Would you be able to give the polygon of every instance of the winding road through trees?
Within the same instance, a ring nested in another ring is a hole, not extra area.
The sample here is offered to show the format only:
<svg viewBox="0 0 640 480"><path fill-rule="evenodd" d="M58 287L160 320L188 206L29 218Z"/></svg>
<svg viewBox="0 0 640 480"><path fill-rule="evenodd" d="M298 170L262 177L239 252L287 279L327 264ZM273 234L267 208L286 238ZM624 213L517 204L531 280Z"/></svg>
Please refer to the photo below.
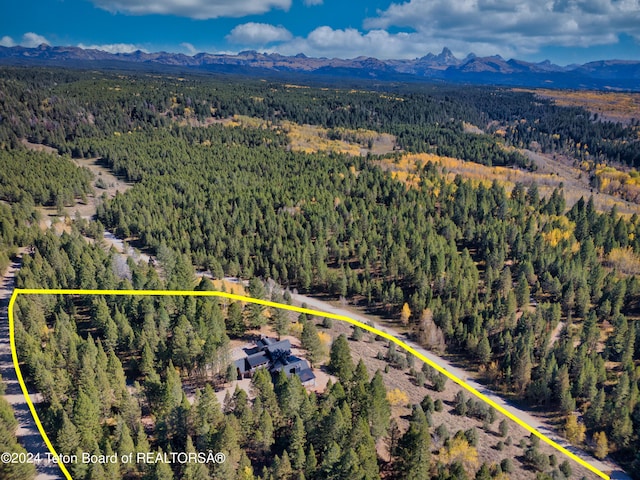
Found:
<svg viewBox="0 0 640 480"><path fill-rule="evenodd" d="M8 304L14 288L15 276L20 267L20 258L12 262L12 263L3 277L0 286L0 373L6 388L4 397L12 407L18 423L16 434L18 440L27 451L35 455L40 454L42 462L36 465L37 472L36 480L46 480L62 478L59 469L55 464L44 461L49 450L45 444L38 430L17 379L11 352L8 319ZM38 401L38 395L31 392L30 396L34 403Z"/></svg>

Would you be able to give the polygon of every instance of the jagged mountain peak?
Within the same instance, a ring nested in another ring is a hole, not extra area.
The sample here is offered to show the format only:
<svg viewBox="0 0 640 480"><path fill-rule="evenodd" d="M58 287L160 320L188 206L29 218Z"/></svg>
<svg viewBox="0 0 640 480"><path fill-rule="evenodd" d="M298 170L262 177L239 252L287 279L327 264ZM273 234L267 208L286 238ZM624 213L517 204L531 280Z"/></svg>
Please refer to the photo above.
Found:
<svg viewBox="0 0 640 480"><path fill-rule="evenodd" d="M302 53L292 56L248 50L233 54L215 54L203 52L190 56L179 53L137 51L114 54L96 49L84 49L73 46L52 46L42 44L33 48L0 46L0 64L38 64L61 65L66 67L99 68L101 62L119 62L123 65L144 64L148 67L155 65L158 69L178 66L209 71L238 71L248 74L267 70L303 73L307 75L329 75L335 77L375 78L381 80L466 82L480 84L495 84L568 88L620 89L640 91L640 61L608 60L590 62L583 65L559 66L547 60L537 63L513 59L507 61L499 55L479 57L471 53L460 61L447 46L438 54L428 53L422 57L411 60L401 59L383 60L368 56L362 56L352 59L308 57Z"/></svg>

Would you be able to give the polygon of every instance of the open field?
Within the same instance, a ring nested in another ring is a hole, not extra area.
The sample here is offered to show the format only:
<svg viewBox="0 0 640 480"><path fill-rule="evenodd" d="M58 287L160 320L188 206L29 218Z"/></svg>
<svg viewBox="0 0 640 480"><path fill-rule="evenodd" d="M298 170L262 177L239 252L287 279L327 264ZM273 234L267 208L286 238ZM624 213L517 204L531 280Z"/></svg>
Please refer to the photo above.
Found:
<svg viewBox="0 0 640 480"><path fill-rule="evenodd" d="M640 120L640 94L636 93L605 92L593 91L565 91L546 89L513 89L517 91L527 91L532 92L543 98L552 99L557 105L564 106L578 106L583 107L594 114L598 114L598 119L605 121L612 121L627 124L631 123L633 119Z"/></svg>
<svg viewBox="0 0 640 480"><path fill-rule="evenodd" d="M271 128L285 132L291 150L309 153L314 153L318 151L340 153L355 156L365 156L369 153L376 155L380 155L393 152L395 144L395 136L388 134L362 129L357 130L340 128L331 130L315 125L302 125L289 121L283 121L271 124L262 119L240 115L234 115L234 117L217 122L230 127L239 126L255 128Z"/></svg>

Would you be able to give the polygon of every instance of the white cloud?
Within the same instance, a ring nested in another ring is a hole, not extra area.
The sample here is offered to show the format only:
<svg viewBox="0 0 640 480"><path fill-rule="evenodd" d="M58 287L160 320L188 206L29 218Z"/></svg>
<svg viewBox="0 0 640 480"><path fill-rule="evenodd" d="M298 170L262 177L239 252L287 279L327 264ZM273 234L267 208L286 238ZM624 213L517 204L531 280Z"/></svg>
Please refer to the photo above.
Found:
<svg viewBox="0 0 640 480"><path fill-rule="evenodd" d="M249 22L244 24L238 25L234 28L231 31L226 37L228 41L235 44L256 46L261 45L265 45L270 43L287 41L291 39L292 35L288 30L283 27L262 23Z"/></svg>
<svg viewBox="0 0 640 480"><path fill-rule="evenodd" d="M117 53L131 53L138 50L145 51L146 53L146 50L134 44L117 43L113 44L102 44L86 45L81 43L77 46L83 49L93 49L103 51L114 54Z"/></svg>
<svg viewBox="0 0 640 480"><path fill-rule="evenodd" d="M302 37L296 37L286 42L280 44L268 50L272 52L276 51L285 55L294 55L301 52L314 57L345 58L351 58L364 55L382 59L395 58L414 58L419 55L423 55L428 45L423 44L415 33L403 33L391 34L384 30L374 30L364 33L352 28L344 29L334 29L328 26L321 26L309 33L306 38Z"/></svg>
<svg viewBox="0 0 640 480"><path fill-rule="evenodd" d="M323 0L303 0L303 3L307 6L314 6L321 5L323 4Z"/></svg>
<svg viewBox="0 0 640 480"><path fill-rule="evenodd" d="M26 32L22 37L20 44L24 47L33 48L38 46L42 44L50 44L48 40L44 36L37 34L33 32Z"/></svg>
<svg viewBox="0 0 640 480"><path fill-rule="evenodd" d="M7 47L11 47L15 46L15 43L13 39L9 36L3 36L0 40L0 46Z"/></svg>
<svg viewBox="0 0 640 480"><path fill-rule="evenodd" d="M625 33L636 38L640 38L640 0L515 0L508 2L493 0L409 0L404 3L393 3L385 10L378 10L377 16L364 20L365 29L387 29L391 27L410 29L424 44L457 46L463 51L474 51L479 54L491 54L477 47L487 48L504 56L530 54L545 46L583 47L616 43L620 34Z"/></svg>
<svg viewBox="0 0 640 480"><path fill-rule="evenodd" d="M188 42L183 42L179 44L185 50L187 54L192 56L197 53L197 49L194 46L194 45Z"/></svg>
<svg viewBox="0 0 640 480"><path fill-rule="evenodd" d="M289 10L292 0L91 0L96 6L113 13L122 13L136 15L158 14L163 15L173 15L198 19L209 19L223 17L242 17L252 15L263 14L273 9Z"/></svg>

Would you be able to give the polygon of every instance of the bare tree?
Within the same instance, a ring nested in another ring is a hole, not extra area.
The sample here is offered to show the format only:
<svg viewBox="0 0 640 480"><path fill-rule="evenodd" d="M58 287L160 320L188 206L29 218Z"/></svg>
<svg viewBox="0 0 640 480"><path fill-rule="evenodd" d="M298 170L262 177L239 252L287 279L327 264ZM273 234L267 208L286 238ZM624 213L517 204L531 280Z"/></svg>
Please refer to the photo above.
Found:
<svg viewBox="0 0 640 480"><path fill-rule="evenodd" d="M433 319L433 313L429 308L423 309L423 311L415 331L418 342L430 350L441 351L445 348L445 341L443 332L435 323Z"/></svg>

